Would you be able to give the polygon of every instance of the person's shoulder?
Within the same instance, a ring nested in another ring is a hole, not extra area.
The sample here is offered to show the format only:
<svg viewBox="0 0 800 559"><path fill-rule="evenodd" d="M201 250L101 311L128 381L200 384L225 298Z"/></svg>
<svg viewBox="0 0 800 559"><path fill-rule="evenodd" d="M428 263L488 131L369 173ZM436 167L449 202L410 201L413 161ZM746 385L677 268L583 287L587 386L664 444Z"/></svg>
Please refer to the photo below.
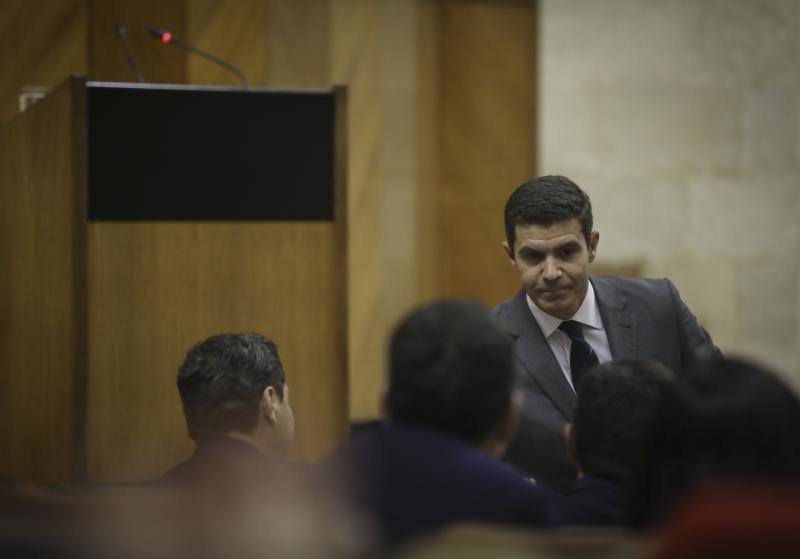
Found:
<svg viewBox="0 0 800 559"><path fill-rule="evenodd" d="M524 303L524 294L521 290L512 298L502 302L497 305L492 309L491 313L494 317L502 322L506 321L516 310L523 301Z"/></svg>
<svg viewBox="0 0 800 559"><path fill-rule="evenodd" d="M655 279L647 278L637 278L614 276L592 276L591 280L595 290L601 292L601 296L610 290L629 297L644 297L650 299L657 297L668 296L674 289L672 282L666 278Z"/></svg>
<svg viewBox="0 0 800 559"><path fill-rule="evenodd" d="M562 506L557 508L555 518L557 524L567 526L622 526L626 524L624 489L620 484L606 479L590 475L586 475L576 481L575 485L563 495Z"/></svg>
<svg viewBox="0 0 800 559"><path fill-rule="evenodd" d="M509 464L492 457L483 450L468 446L462 446L459 453L455 455L457 467L465 477L473 479L476 484L492 488L492 494L503 495L504 499L553 499L556 495L545 487L537 483Z"/></svg>

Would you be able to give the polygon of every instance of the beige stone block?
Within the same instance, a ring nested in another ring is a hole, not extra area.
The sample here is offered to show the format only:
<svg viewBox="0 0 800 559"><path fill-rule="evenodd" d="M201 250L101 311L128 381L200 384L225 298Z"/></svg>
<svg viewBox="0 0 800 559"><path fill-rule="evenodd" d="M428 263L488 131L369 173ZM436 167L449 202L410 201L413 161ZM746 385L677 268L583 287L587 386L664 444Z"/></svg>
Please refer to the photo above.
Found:
<svg viewBox="0 0 800 559"><path fill-rule="evenodd" d="M649 261L671 258L686 253L690 250L688 194L684 184L660 179L642 180L625 177L611 180L603 176L584 186L592 198L596 229L600 232L599 257L617 260L634 258Z"/></svg>
<svg viewBox="0 0 800 559"><path fill-rule="evenodd" d="M778 260L752 260L741 266L740 274L742 285L743 336L750 341L761 343L766 347L793 348L796 356L800 359L800 348L795 345L800 325L800 317L797 312L798 306L798 283L800 283L800 266L795 255L793 261Z"/></svg>
<svg viewBox="0 0 800 559"><path fill-rule="evenodd" d="M774 176L762 175L749 180L741 179L693 179L690 184L691 228L689 232L693 245L693 249L697 254L729 257L743 260L757 258L795 264L800 256L800 229L798 225L798 211L800 207L800 187L795 178L788 176Z"/></svg>
<svg viewBox="0 0 800 559"><path fill-rule="evenodd" d="M726 76L734 79L739 83L757 84L772 79L782 79L796 74L796 55L794 51L797 28L796 14L797 4L795 0L707 0L697 3L701 10L700 18L697 22L702 28L702 40L698 46L709 70L716 79Z"/></svg>
<svg viewBox="0 0 800 559"><path fill-rule="evenodd" d="M540 3L541 20L546 24L541 26L541 44L543 84L554 77L561 83L569 84L602 81L642 81L643 73L650 77L668 79L677 76L707 76L708 72L703 68L700 48L691 48L702 42L702 29L697 23L701 16L701 3L691 1L623 0L545 0Z"/></svg>
<svg viewBox="0 0 800 559"><path fill-rule="evenodd" d="M542 150L544 167L574 168L608 177L623 176L640 178L663 177L682 179L698 174L737 174L742 171L742 95L739 91L713 84L703 85L653 81L639 84L594 83L575 89L557 88L543 90L541 122L543 143Z"/></svg>
<svg viewBox="0 0 800 559"><path fill-rule="evenodd" d="M800 188L800 150L800 102L798 98L798 84L796 79L794 84L760 84L748 90L745 96L744 129L744 162L747 168L755 170L757 176L766 173L785 173L794 178L794 183ZM796 77L800 72L795 72Z"/></svg>

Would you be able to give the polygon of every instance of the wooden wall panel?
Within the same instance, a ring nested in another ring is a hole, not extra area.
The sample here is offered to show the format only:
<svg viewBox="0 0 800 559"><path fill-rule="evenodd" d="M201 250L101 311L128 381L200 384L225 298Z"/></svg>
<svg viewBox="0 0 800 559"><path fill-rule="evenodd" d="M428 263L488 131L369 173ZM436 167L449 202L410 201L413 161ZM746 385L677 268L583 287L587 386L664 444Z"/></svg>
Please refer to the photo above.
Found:
<svg viewBox="0 0 800 559"><path fill-rule="evenodd" d="M379 201L382 265L384 272L384 314L388 335L398 320L417 304L419 288L418 221L418 154L417 149L418 135L416 114L419 109L420 89L418 67L418 7L416 2L384 2L381 15L379 79L381 93L382 119L379 147L381 188Z"/></svg>
<svg viewBox="0 0 800 559"><path fill-rule="evenodd" d="M192 446L187 436L175 380L179 365L191 345L215 333L257 331L274 339L286 369L296 421L296 457L307 459L320 457L344 436L346 430L347 400L343 348L334 344L344 326L343 276L331 271L342 269L335 225L328 223L177 223L126 224L95 223L90 226L90 347L89 358L92 377L89 389L89 470L91 480L131 480L156 475L187 456Z"/></svg>
<svg viewBox="0 0 800 559"><path fill-rule="evenodd" d="M441 212L441 273L443 294L472 297L492 306L514 294L519 287L500 245L504 238L503 210L506 199L516 186L534 175L535 41L535 3L531 1L472 1L453 0L444 2L441 44L442 185Z"/></svg>
<svg viewBox="0 0 800 559"><path fill-rule="evenodd" d="M103 81L135 81L114 31L116 23L125 23L131 50L145 81L151 83L187 83L187 53L182 49L173 45L164 45L146 32L150 25L171 30L175 35L185 39L187 35L186 8L187 0L89 0L90 4L88 43L89 55L89 79Z"/></svg>
<svg viewBox="0 0 800 559"><path fill-rule="evenodd" d="M253 86L265 86L267 23L266 11L267 2L263 0L187 0L187 39L191 44L235 65L242 71ZM195 55L187 55L188 83L203 85L219 85L240 86L241 82L235 74L226 68Z"/></svg>
<svg viewBox="0 0 800 559"><path fill-rule="evenodd" d="M437 0L422 0L418 2L417 25L417 109L416 113L417 199L417 220L418 226L416 251L418 259L418 301L427 301L442 294L440 261L441 255L442 213L441 198L441 112L442 98L440 94L442 83L440 75L441 53L442 4Z"/></svg>
<svg viewBox="0 0 800 559"><path fill-rule="evenodd" d="M331 79L332 47L331 41L332 23L332 13L331 0L296 0L289 2L282 0L265 0L266 22L266 84L270 86L298 88L309 87L328 87L334 83Z"/></svg>
<svg viewBox="0 0 800 559"><path fill-rule="evenodd" d="M88 32L88 0L4 0L0 12L0 100L0 122L5 122L18 113L18 95L24 86L56 87L73 74L86 74L88 69L86 36Z"/></svg>
<svg viewBox="0 0 800 559"><path fill-rule="evenodd" d="M0 474L28 481L51 482L82 476L81 446L83 375L85 368L85 326L83 276L85 253L83 249L83 223L78 217L84 206L81 185L85 184L85 161L81 156L85 143L74 124L85 119L84 97L76 82L67 82L21 116L0 128Z"/></svg>
<svg viewBox="0 0 800 559"><path fill-rule="evenodd" d="M381 191L383 187L381 164L381 138L387 132L383 129L381 34L382 16L380 2L358 1L334 3L332 13L331 80L348 86L348 252L349 256L347 265L349 312L348 341L350 360L350 415L353 420L373 418L379 414L379 395L383 377L387 324L383 300L390 295L386 293L382 250Z"/></svg>

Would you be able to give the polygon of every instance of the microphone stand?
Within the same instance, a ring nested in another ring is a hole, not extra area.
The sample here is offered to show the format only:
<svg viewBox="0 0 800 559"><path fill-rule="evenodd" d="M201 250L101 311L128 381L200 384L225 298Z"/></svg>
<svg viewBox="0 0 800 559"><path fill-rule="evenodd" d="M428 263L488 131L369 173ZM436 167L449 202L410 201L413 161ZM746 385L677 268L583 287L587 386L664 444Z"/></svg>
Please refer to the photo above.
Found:
<svg viewBox="0 0 800 559"><path fill-rule="evenodd" d="M222 59L195 47L167 32L157 28L151 27L149 29L150 34L158 38L165 44L174 44L222 66L226 68L237 75L237 77L241 80L244 87L249 89L251 85L241 70L232 64Z"/></svg>

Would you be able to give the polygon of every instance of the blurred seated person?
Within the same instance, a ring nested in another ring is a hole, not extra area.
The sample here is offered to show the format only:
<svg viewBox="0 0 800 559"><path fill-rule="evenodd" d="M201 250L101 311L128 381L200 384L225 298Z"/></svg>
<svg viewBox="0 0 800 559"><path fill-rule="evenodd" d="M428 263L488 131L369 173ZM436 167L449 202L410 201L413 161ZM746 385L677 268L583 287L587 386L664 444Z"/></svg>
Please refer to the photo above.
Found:
<svg viewBox="0 0 800 559"><path fill-rule="evenodd" d="M289 402L289 389L275 343L258 333L214 335L190 349L178 372L177 383L190 436L197 448L188 460L176 466L161 477L157 483L168 486L178 486L264 476L268 464L282 464L294 437L294 418Z"/></svg>
<svg viewBox="0 0 800 559"><path fill-rule="evenodd" d="M597 365L588 372L579 385L577 405L573 423L568 423L564 429L568 448L577 466L578 478L573 487L564 494L565 506L558 522L565 525L605 526L624 526L627 522L625 491L632 469L641 456L645 433L650 425L665 388L674 380L675 374L661 363L649 360L623 359Z"/></svg>
<svg viewBox="0 0 800 559"><path fill-rule="evenodd" d="M753 485L790 483L795 485L800 479L800 403L794 392L776 376L760 366L745 360L730 358L711 362L681 377L667 390L649 433L642 466L637 475L632 494L635 502L633 519L638 527L660 526L682 500L695 490L709 484Z"/></svg>
<svg viewBox="0 0 800 559"><path fill-rule="evenodd" d="M556 496L530 482L510 466L495 459L514 433L518 404L512 389L512 341L480 304L464 300L442 300L411 313L398 325L390 341L388 387L384 402L387 420L379 425L361 430L333 454L328 463L345 471L354 503L375 518L385 544L397 544L457 522L486 522L534 527L549 525Z"/></svg>
<svg viewBox="0 0 800 559"><path fill-rule="evenodd" d="M767 557L797 557L800 544L800 484L723 484L705 484L686 498L661 530L649 559L761 559Z"/></svg>

